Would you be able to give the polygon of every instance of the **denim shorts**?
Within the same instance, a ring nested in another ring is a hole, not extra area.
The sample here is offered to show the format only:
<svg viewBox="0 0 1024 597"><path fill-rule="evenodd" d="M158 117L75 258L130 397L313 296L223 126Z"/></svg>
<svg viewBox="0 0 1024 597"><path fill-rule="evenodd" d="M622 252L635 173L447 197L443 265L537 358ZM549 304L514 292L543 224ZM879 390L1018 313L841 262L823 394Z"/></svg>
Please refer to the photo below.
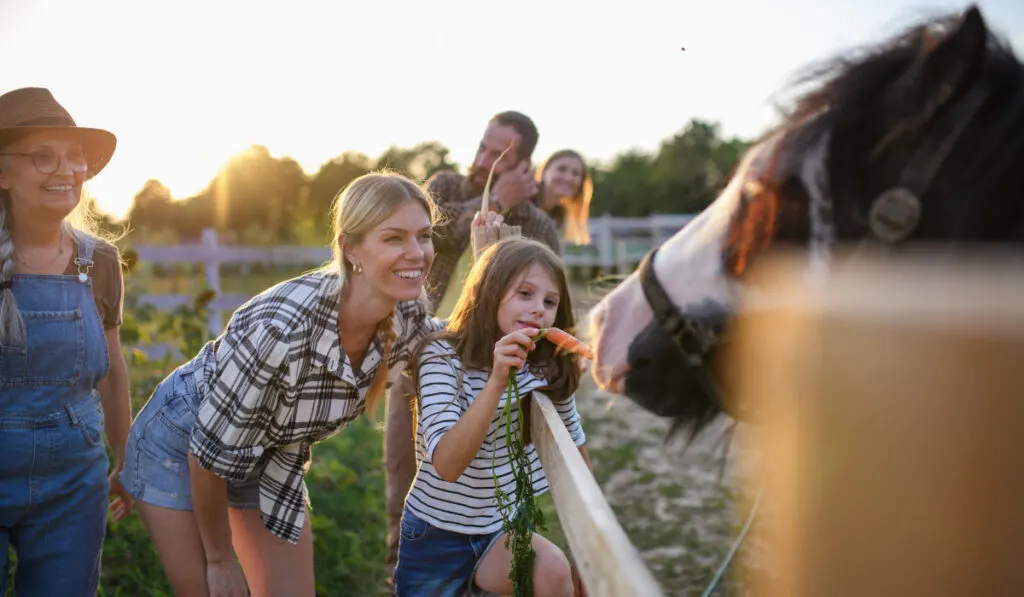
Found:
<svg viewBox="0 0 1024 597"><path fill-rule="evenodd" d="M148 402L133 422L126 447L126 463L118 478L127 491L138 501L175 510L192 510L190 475L188 459L189 440L201 401L190 365L186 364L175 370L157 386ZM259 466L243 481L227 481L228 502L231 507L239 509L256 509L259 504L258 480L260 471Z"/></svg>
<svg viewBox="0 0 1024 597"><path fill-rule="evenodd" d="M477 569L484 557L502 536L502 532L472 535L454 532L436 527L416 516L406 509L402 517L398 561L395 571L395 586L398 597L457 597L485 595L474 583Z"/></svg>

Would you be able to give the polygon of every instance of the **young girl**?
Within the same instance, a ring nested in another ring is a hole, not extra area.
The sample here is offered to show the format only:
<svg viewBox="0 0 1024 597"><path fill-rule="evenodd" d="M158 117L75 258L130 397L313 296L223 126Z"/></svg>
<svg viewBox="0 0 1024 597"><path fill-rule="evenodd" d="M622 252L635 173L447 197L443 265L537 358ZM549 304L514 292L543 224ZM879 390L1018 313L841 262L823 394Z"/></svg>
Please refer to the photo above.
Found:
<svg viewBox="0 0 1024 597"><path fill-rule="evenodd" d="M543 327L573 328L574 318L564 271L558 257L542 243L517 237L504 240L484 251L472 269L446 328L426 337L412 372L419 390L418 447L421 466L405 504L395 579L399 597L465 595L475 590L511 595L511 551L506 547L495 489L495 476L505 494L514 497L516 488L509 461L505 421L501 415L511 370L515 370L521 399L534 390L541 390L554 401L567 430L586 460L583 432L573 397L579 383L580 368L575 355L556 353L552 343L533 339ZM534 550L533 589L537 597L573 595L573 580L569 561L556 545L534 532L532 542ZM546 492L549 486L532 443L524 449L530 462L534 494ZM517 408L512 405L512 434L520 434Z"/></svg>

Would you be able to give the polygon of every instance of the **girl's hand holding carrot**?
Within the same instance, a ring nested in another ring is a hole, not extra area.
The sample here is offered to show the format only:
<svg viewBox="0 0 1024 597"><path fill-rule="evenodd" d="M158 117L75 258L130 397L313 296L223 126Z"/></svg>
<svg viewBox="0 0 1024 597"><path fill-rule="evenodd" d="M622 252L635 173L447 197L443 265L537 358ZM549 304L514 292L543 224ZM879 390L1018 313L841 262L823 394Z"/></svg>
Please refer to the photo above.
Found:
<svg viewBox="0 0 1024 597"><path fill-rule="evenodd" d="M532 337L539 332L535 329L521 329L510 333L503 337L495 344L494 357L490 380L504 388L508 383L510 370L523 367L529 351L536 347Z"/></svg>

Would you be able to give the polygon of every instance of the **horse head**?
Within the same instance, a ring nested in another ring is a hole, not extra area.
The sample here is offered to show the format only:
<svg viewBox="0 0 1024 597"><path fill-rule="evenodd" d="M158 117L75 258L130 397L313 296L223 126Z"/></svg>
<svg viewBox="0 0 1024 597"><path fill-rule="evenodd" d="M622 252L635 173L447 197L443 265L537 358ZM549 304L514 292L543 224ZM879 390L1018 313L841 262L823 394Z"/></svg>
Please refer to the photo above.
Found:
<svg viewBox="0 0 1024 597"><path fill-rule="evenodd" d="M953 248L970 243L1024 242L1024 70L1008 46L990 31L976 6L964 13L920 24L855 56L824 63L802 81L812 88L797 100L793 114L744 154L732 179L719 197L690 223L646 257L640 267L597 305L591 315L591 333L597 355L591 372L600 387L625 395L648 410L698 431L723 411L742 417L729 399L720 357L741 299L753 291L747 274L753 264L771 250L784 246L805 255L808 274L826 276L838 243L872 243L893 249L907 243L944 243Z"/></svg>

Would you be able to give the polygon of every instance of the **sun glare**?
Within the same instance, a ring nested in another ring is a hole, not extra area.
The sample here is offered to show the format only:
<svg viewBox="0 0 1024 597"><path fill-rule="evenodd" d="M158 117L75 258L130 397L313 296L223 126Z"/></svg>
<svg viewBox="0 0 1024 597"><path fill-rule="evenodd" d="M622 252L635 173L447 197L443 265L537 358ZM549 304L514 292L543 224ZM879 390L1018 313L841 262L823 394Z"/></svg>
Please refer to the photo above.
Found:
<svg viewBox="0 0 1024 597"><path fill-rule="evenodd" d="M376 157L389 146L409 147L435 139L450 149L452 159L463 166L470 159L487 118L500 110L515 109L530 115L541 132L534 159L566 146L578 149L593 160L604 161L635 147L651 152L693 118L721 123L724 136L755 137L775 118L768 99L799 65L868 38L873 30L909 14L913 0L871 0L839 7L803 0L785 0L786 9L749 0L706 3L635 0L628 7L575 0L557 3L523 0L511 11L505 5L451 0L399 3L292 1L267 11L242 0L151 2L54 0L39 3L0 0L0 55L18 57L4 63L3 90L26 86L48 86L81 125L106 127L118 136L118 148L109 166L89 184L102 209L116 217L124 216L148 179L160 180L179 199L204 190L229 158L253 144L265 145L275 157L290 156L309 174L346 150ZM1019 31L1021 10L1008 0L979 0L995 22L1005 22L1009 36ZM500 37L484 23L500 22L506 31L541 31L535 43L520 43ZM769 30L773 43L760 43Z"/></svg>

